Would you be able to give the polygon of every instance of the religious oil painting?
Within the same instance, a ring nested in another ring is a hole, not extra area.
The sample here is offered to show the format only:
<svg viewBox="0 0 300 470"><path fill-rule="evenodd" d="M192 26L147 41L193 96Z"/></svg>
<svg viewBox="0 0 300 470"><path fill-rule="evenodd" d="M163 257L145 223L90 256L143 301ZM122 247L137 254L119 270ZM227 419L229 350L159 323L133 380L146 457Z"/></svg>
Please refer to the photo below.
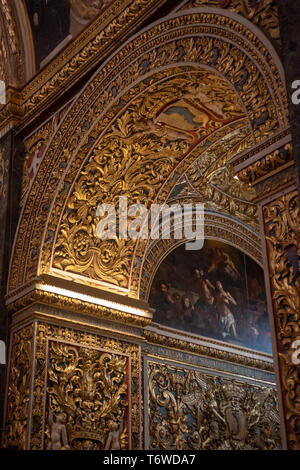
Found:
<svg viewBox="0 0 300 470"><path fill-rule="evenodd" d="M211 240L206 240L202 249L198 251L186 251L185 245L181 245L168 255L160 266L155 276L151 289L149 301L151 306L155 311L153 320L160 324L240 346L272 354L271 337L268 316L263 270L254 260L236 248L224 243Z"/></svg>

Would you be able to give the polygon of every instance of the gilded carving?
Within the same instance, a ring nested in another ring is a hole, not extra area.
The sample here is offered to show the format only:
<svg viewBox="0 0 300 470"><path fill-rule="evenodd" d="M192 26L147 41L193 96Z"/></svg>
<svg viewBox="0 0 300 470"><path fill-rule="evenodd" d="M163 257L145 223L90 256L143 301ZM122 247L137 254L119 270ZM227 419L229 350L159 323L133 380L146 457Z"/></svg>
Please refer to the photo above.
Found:
<svg viewBox="0 0 300 470"><path fill-rule="evenodd" d="M97 223L96 210L99 203L108 203L118 207L118 196L126 196L129 204L138 203L148 205L153 199L161 184L170 174L183 154L221 127L244 115L238 103L236 95L228 89L227 84L218 77L210 73L202 72L178 77L156 86L134 102L118 119L95 148L92 156L74 185L74 191L68 202L68 210L63 216L55 250L53 267L63 270L81 273L88 277L106 281L128 288L130 261L135 242L118 239L104 241L97 239L96 232ZM220 98L221 94L227 98L221 102Z"/></svg>
<svg viewBox="0 0 300 470"><path fill-rule="evenodd" d="M8 161L4 159L3 153L0 150L0 199L6 197L7 187L7 182L6 180L8 168Z"/></svg>
<svg viewBox="0 0 300 470"><path fill-rule="evenodd" d="M240 14L252 22L270 35L270 37L276 41L280 46L280 36L278 12L277 6L275 0L253 0L255 1L247 0L190 0L181 8L184 9L202 6L214 6L221 8L228 9L239 14Z"/></svg>
<svg viewBox="0 0 300 470"><path fill-rule="evenodd" d="M39 323L37 327L34 375L34 395L32 407L32 422L30 444L30 449L51 449L56 446L62 449L68 446L72 449L92 450L116 447L118 441L121 449L141 449L140 437L141 419L140 413L133 410L140 410L140 351L138 346L122 341L68 328ZM55 432L54 424L58 424L58 433Z"/></svg>
<svg viewBox="0 0 300 470"><path fill-rule="evenodd" d="M249 355L242 355L238 353L241 351L233 352L229 352L218 347L219 343L215 342L217 348L213 348L211 345L215 341L210 341L210 346L201 345L191 341L174 338L173 336L168 336L154 332L150 330L145 330L144 335L148 343L164 346L166 348L170 348L191 353L215 358L216 359L240 364L258 369L274 372L274 368L272 363L257 358L249 357ZM244 352L250 352L246 348ZM270 357L266 355L266 357Z"/></svg>
<svg viewBox="0 0 300 470"><path fill-rule="evenodd" d="M247 166L247 168L238 173L239 179L244 182L253 184L257 184L257 180L261 180L267 178L277 170L281 171L281 167L293 161L293 153L292 144L288 143L283 147L272 152L251 165Z"/></svg>
<svg viewBox="0 0 300 470"><path fill-rule="evenodd" d="M228 79L238 87L253 126L254 137L258 140L263 139L282 127L286 122L286 100L279 75L270 55L256 38L236 22L227 18L209 14L204 17L200 14L175 18L166 23L163 35L159 27L147 32L147 44L144 37L128 45L97 76L94 83L85 89L82 95L70 109L52 141L43 161L26 203L15 248L15 254L10 276L10 288L15 288L36 275L38 270L49 273L54 248L53 242L56 238L55 233L60 224L60 216L64 209L69 195L67 188L72 185L80 169L95 147L105 141L104 131L113 124L121 113L121 106L134 98L135 94L143 92L152 85L156 66L168 67L160 73L160 80L173 75L170 61L182 60L193 63L200 60L214 68L221 74L228 69ZM83 258L83 263L94 265L94 256L85 258L84 251L89 249L85 239L81 240L83 233L78 232L79 242L76 253L68 253L67 266L73 266L76 258ZM104 255L100 267L105 279L113 263L113 257L110 253L112 246L105 246ZM119 268L120 259L116 258L117 279L109 280L116 285L128 285L128 269ZM141 121L135 131L140 133L149 132L149 122ZM226 41L219 39L224 33L224 29L216 26L217 18L229 28L226 32ZM137 296L137 279L134 272L132 278L132 295ZM156 128L166 128L166 122L153 122ZM81 118L79 125L72 124L79 110ZM128 252L120 246L123 258L128 260ZM31 240L24 236L30 226L32 236ZM46 209L41 212L37 209L50 207L54 204L50 215ZM97 101L94 93L97 88L102 90ZM26 263L17 262L19 256L26 257ZM257 69L252 60L261 66L264 75ZM194 39L182 38L183 34L194 35ZM128 92L133 79L138 84ZM237 41L236 30L239 31L238 41L239 47L232 45ZM141 80L146 74L151 74L151 79ZM118 75L116 79L109 73L113 70ZM194 22L206 22L205 28ZM181 146L187 145L187 140L181 140ZM247 36L247 41L242 38L242 30ZM64 262L63 257L54 261L58 263ZM158 40L156 36L158 29L161 35ZM273 76L279 85L275 88ZM261 53L257 53L255 47L259 47ZM45 239L42 247L42 237L45 233ZM249 54L245 56L240 47ZM69 169L65 175L66 162ZM144 139L151 134L142 134ZM79 245L83 247L83 251L78 250ZM74 230L70 237L77 235ZM270 94L268 86L274 91ZM185 71L192 67L187 65ZM140 46L139 53L135 48ZM26 219L26 231L24 224ZM121 67L120 58L123 62Z"/></svg>
<svg viewBox="0 0 300 470"><path fill-rule="evenodd" d="M270 388L260 387L219 377L212 377L194 370L186 370L158 363L150 362L148 366L149 384L149 404L150 421L149 425L150 445L152 449L167 450L274 450L280 448L279 420L277 405L276 391Z"/></svg>
<svg viewBox="0 0 300 470"><path fill-rule="evenodd" d="M281 385L286 416L288 443L290 449L300 449L300 439L298 426L299 418L299 378L298 367L292 360L292 343L300 338L299 329L300 314L299 285L300 226L299 224L300 214L298 195L298 191L293 191L278 198L263 207L265 231L267 242L270 279L279 359L281 374Z"/></svg>
<svg viewBox="0 0 300 470"><path fill-rule="evenodd" d="M33 344L33 326L28 326L13 334L8 384L6 417L6 421L3 445L4 448L23 450L27 450L27 442L29 407L31 388L31 371Z"/></svg>
<svg viewBox="0 0 300 470"><path fill-rule="evenodd" d="M0 55L1 59L0 64L0 79L4 78L7 84L16 86L23 82L24 78L24 66L22 54L23 52L22 45L18 33L18 28L13 7L8 0L2 0L0 8L0 24L1 28L0 37Z"/></svg>
<svg viewBox="0 0 300 470"><path fill-rule="evenodd" d="M130 391L127 374L129 364L128 357L102 351L51 341L49 345L49 362L47 396L49 420L53 424L46 429L46 439L45 444L46 448L61 448L61 437L56 435L56 443L52 435L56 433L52 426L57 426L64 437L63 443L66 448L69 444L71 449L79 450L90 449L97 450L105 448L115 450L119 446L123 450L128 449L128 432L127 423L123 429L123 421L128 422L128 410ZM56 422L53 422L53 413L57 415Z"/></svg>

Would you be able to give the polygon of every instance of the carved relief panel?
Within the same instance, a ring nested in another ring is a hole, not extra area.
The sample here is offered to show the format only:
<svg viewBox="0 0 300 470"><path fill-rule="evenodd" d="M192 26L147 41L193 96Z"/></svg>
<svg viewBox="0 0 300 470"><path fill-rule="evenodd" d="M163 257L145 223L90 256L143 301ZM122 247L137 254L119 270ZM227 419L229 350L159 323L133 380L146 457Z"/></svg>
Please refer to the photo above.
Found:
<svg viewBox="0 0 300 470"><path fill-rule="evenodd" d="M215 376L210 376L196 370L185 369L156 362L148 362L148 368L149 424L148 428L149 436L148 442L149 448L159 450L274 450L280 448L279 419L277 408L276 389L263 387Z"/></svg>
<svg viewBox="0 0 300 470"><path fill-rule="evenodd" d="M137 345L68 328L39 323L32 327L25 328L15 335L13 352L11 357L7 420L7 432L4 447L9 448L38 450L42 449L53 450L69 449L74 450L124 450L141 448L140 434L142 426L140 411L140 349ZM31 370L32 351L34 355L33 370Z"/></svg>

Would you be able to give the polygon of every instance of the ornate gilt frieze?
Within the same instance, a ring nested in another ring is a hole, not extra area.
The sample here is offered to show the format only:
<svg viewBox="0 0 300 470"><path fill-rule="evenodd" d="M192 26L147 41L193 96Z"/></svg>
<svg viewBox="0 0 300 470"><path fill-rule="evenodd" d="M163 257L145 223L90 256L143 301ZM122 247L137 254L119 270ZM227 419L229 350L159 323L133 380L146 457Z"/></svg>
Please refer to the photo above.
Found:
<svg viewBox="0 0 300 470"><path fill-rule="evenodd" d="M183 10L203 6L214 6L220 8L227 9L236 13L240 14L260 28L271 37L278 46L281 44L280 37L278 10L275 0L208 0L188 0L182 7Z"/></svg>
<svg viewBox="0 0 300 470"><path fill-rule="evenodd" d="M204 374L196 370L185 369L156 362L148 362L149 427L149 448L159 450L275 450L280 448L281 444L279 429L279 415L277 409L276 389L271 388L255 386L237 381Z"/></svg>
<svg viewBox="0 0 300 470"><path fill-rule="evenodd" d="M85 314L95 318L108 319L117 322L121 322L138 326L145 326L151 323L151 319L149 318L132 314L113 308L105 307L88 301L82 300L69 296L45 291L41 289L35 289L29 293L19 297L17 301L9 301L8 309L11 314L16 313L24 308L29 307L37 303L41 303L47 305L51 305L64 310L75 311L84 311Z"/></svg>
<svg viewBox="0 0 300 470"><path fill-rule="evenodd" d="M223 361L230 362L234 364L240 364L244 366L265 371L274 372L273 364L270 360L270 356L266 356L267 361L261 358L253 357L249 356L249 350L243 350L240 348L236 348L236 351L228 351L228 348L224 348L220 347L220 343L209 339L209 344L200 344L199 341L195 341L196 336L185 339L176 337L168 332L168 334L164 331L159 332L145 329L144 335L148 343L151 344L163 346L165 355L167 350L183 351L187 353L213 358L219 361ZM200 340L198 336L196 340ZM241 354L242 351L245 354Z"/></svg>
<svg viewBox="0 0 300 470"><path fill-rule="evenodd" d="M277 346L279 361L281 386L286 423L288 445L289 449L300 449L299 422L299 366L293 360L293 342L300 339L299 328L299 314L300 310L299 295L299 250L300 230L299 219L300 215L299 208L298 191L293 191L278 197L264 206L263 211L268 258L270 279Z"/></svg>

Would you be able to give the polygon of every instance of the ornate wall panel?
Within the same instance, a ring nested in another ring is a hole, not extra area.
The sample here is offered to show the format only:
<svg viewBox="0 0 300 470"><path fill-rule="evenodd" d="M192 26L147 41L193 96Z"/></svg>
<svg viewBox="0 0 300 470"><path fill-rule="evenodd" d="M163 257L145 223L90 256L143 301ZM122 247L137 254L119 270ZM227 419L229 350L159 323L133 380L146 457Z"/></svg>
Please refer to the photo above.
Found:
<svg viewBox="0 0 300 470"><path fill-rule="evenodd" d="M299 424L299 368L295 350L294 342L300 339L299 328L299 311L300 307L299 298L299 244L300 236L298 191L291 191L263 205L263 214L267 244L267 248L275 326L275 331L279 362L280 378L286 423L288 445L289 449L300 449Z"/></svg>
<svg viewBox="0 0 300 470"><path fill-rule="evenodd" d="M271 386L259 386L236 379L229 379L223 376L209 375L198 370L156 361L149 361L147 364L149 405L148 409L149 417L149 422L147 431L149 448L158 450L274 450L280 448L279 417L277 406L276 390Z"/></svg>
<svg viewBox="0 0 300 470"><path fill-rule="evenodd" d="M142 426L141 415L140 372L140 347L136 344L69 328L38 322L14 334L13 346L11 356L8 396L7 427L8 431L4 443L5 448L32 449L58 449L69 448L74 450L85 449L141 449L140 431ZM34 358L32 371L32 354Z"/></svg>

